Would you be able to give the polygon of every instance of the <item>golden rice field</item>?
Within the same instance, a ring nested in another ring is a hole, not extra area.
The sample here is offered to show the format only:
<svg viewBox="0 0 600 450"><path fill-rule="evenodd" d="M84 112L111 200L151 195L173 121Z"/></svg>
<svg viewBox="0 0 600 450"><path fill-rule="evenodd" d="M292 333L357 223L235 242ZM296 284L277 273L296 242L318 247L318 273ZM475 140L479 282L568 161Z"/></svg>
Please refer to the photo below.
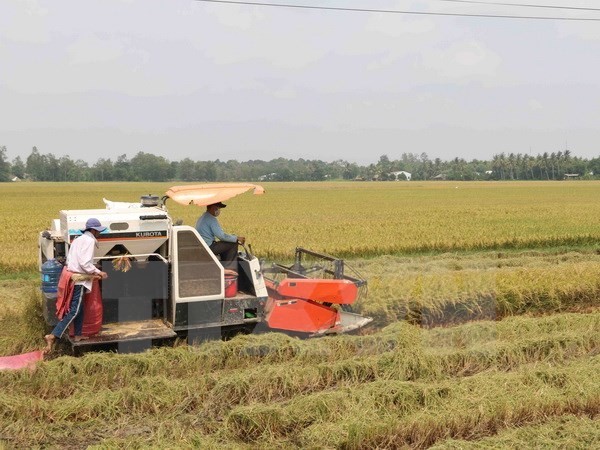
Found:
<svg viewBox="0 0 600 450"><path fill-rule="evenodd" d="M469 250L533 249L542 247L598 245L600 237L600 181L581 182L475 182L471 183L439 182L369 183L357 182L301 183L266 183L266 195L256 197L248 193L231 200L220 218L225 229L247 237L257 255L270 259L279 259L291 256L295 245L352 258L360 258L391 254L400 255L428 252L451 252ZM35 269L37 236L62 209L104 208L103 197L115 201L139 201L140 195L151 193L162 195L172 185L161 183L2 183L0 187L3 214L0 215L0 271L29 271ZM203 210L195 206L184 207L167 201L171 215L192 226Z"/></svg>
<svg viewBox="0 0 600 450"><path fill-rule="evenodd" d="M369 281L369 294L356 306L361 313L374 317L374 325L359 335L303 340L276 333L236 337L230 341L156 349L137 355L90 354L77 358L62 356L40 364L34 372L0 372L0 448L325 448L329 449L422 448L449 449L560 448L600 448L600 182L392 183L267 183L265 196L246 194L231 200L220 218L226 230L245 235L258 256L271 260L289 259L296 245L343 256ZM0 356L40 348L44 326L40 319L36 236L61 209L103 208L102 197L117 201L136 201L141 194L161 194L171 185L138 183L0 184L3 213L0 217ZM192 226L201 209L167 203L173 216Z"/></svg>

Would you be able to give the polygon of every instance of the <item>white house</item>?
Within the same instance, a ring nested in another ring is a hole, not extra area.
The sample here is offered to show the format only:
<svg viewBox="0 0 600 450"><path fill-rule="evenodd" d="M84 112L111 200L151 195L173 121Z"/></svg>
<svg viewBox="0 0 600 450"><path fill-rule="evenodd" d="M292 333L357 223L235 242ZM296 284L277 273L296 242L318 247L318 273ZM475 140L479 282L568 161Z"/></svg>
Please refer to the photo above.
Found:
<svg viewBox="0 0 600 450"><path fill-rule="evenodd" d="M258 180L261 181L269 181L274 180L277 175L277 173L272 173L268 174L259 176Z"/></svg>
<svg viewBox="0 0 600 450"><path fill-rule="evenodd" d="M391 178L392 177L397 181L405 178L408 181L412 180L411 179L411 173L409 173L405 171L395 171L397 172L392 172L389 174Z"/></svg>

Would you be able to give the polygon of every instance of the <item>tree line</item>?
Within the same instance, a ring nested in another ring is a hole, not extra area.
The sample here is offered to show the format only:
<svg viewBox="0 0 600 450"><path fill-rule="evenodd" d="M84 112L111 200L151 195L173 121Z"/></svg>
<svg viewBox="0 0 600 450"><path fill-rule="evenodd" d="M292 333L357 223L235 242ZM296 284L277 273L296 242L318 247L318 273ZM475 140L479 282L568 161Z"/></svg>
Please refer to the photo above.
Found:
<svg viewBox="0 0 600 450"><path fill-rule="evenodd" d="M361 165L343 160L328 162L316 160L278 158L269 161L253 160L242 162L235 160L195 161L189 158L178 161L170 161L163 157L140 151L130 159L124 154L114 160L101 158L91 165L80 159L74 160L67 156L57 157L51 153L41 153L35 146L24 162L18 155L12 162L8 160L6 145L0 148L0 182L14 179L39 181L166 181L173 180L190 182L241 181L311 181L334 180L387 180L406 179L404 172L409 173L412 180L556 180L572 177L587 179L600 179L600 157L588 159L573 156L569 150L533 155L517 153L500 153L487 160L455 158L450 160L430 159L426 153L403 153L399 159L392 159L383 154L376 163Z"/></svg>

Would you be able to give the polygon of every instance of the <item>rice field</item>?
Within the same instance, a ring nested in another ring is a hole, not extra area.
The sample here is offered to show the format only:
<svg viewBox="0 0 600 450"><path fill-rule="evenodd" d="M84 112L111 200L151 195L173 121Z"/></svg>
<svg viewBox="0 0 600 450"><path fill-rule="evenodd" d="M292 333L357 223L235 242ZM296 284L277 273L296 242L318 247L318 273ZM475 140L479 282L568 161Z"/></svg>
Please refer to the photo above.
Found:
<svg viewBox="0 0 600 450"><path fill-rule="evenodd" d="M261 197L247 193L231 200L220 218L225 229L247 237L257 255L272 261L291 257L295 245L349 258L448 252L590 246L597 249L600 236L600 181L583 182L511 182L435 183L388 182L268 183L263 185L268 192ZM150 183L3 183L0 187L2 210L11 212L0 216L1 271L31 271L36 269L37 233L48 227L61 209L105 208L102 199L137 202L140 196L150 193L162 196L172 184ZM204 209L167 202L172 217L192 226Z"/></svg>
<svg viewBox="0 0 600 450"><path fill-rule="evenodd" d="M600 367L600 313L560 314L542 318L511 318L498 322L485 321L449 328L428 330L405 323L392 324L374 335L303 341L278 334L239 337L227 342L213 342L197 347L158 349L139 355L90 354L80 358L62 357L40 366L35 372L0 373L1 384L8 387L0 397L0 420L3 436L16 447L57 446L66 439L75 439L74 444L97 444L111 448L155 446L260 447L297 448L425 448L459 440L474 442L526 426L533 427L570 417L586 420L585 432L597 435L600 388L597 374ZM78 427L75 436L69 437L73 426Z"/></svg>
<svg viewBox="0 0 600 450"><path fill-rule="evenodd" d="M231 200L220 218L226 230L245 235L258 256L271 260L289 260L296 245L342 256L369 281L369 294L357 306L360 313L374 317L374 325L358 335L304 340L276 333L245 336L190 347L184 344L131 355L96 353L77 358L63 355L39 365L35 371L0 372L0 448L62 447L81 448L437 448L592 448L600 446L600 182L496 183L267 183L264 197L247 194ZM61 209L103 208L102 197L117 201L136 201L141 194L162 193L171 185L132 183L89 183L73 184L17 183L0 185L3 213L0 217L0 356L39 349L44 328L40 319L37 235ZM192 226L201 209L167 203L172 216Z"/></svg>

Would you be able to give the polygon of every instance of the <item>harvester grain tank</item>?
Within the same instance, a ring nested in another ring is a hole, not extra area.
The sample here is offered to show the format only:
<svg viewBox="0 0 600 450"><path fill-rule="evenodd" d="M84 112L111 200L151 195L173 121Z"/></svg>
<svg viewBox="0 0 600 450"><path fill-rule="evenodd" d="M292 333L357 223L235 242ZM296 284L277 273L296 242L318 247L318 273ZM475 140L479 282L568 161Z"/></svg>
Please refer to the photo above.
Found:
<svg viewBox="0 0 600 450"><path fill-rule="evenodd" d="M340 259L301 248L296 249L294 264L289 265L273 264L267 268L246 248L237 255L237 290L226 284L228 273L194 227L174 223L165 204L170 200L181 204L203 206L224 201L250 190L257 196L265 192L261 186L243 183L227 183L180 186L171 187L162 199L152 195L143 196L139 203L114 202L105 199L105 209L64 210L39 237L39 266L49 267L48 260L64 261L71 243L79 235L88 218L95 217L108 229L99 236L94 259L109 276L101 282L103 310L103 331L87 340L71 341L73 347L86 347L117 343L120 349L147 347L158 341L184 336L190 341L208 336L219 336L240 331L279 330L311 336L349 332L367 325L373 319L350 312L350 307L366 290L366 282ZM56 294L50 288L42 291L44 316L48 325L56 324L54 308Z"/></svg>

